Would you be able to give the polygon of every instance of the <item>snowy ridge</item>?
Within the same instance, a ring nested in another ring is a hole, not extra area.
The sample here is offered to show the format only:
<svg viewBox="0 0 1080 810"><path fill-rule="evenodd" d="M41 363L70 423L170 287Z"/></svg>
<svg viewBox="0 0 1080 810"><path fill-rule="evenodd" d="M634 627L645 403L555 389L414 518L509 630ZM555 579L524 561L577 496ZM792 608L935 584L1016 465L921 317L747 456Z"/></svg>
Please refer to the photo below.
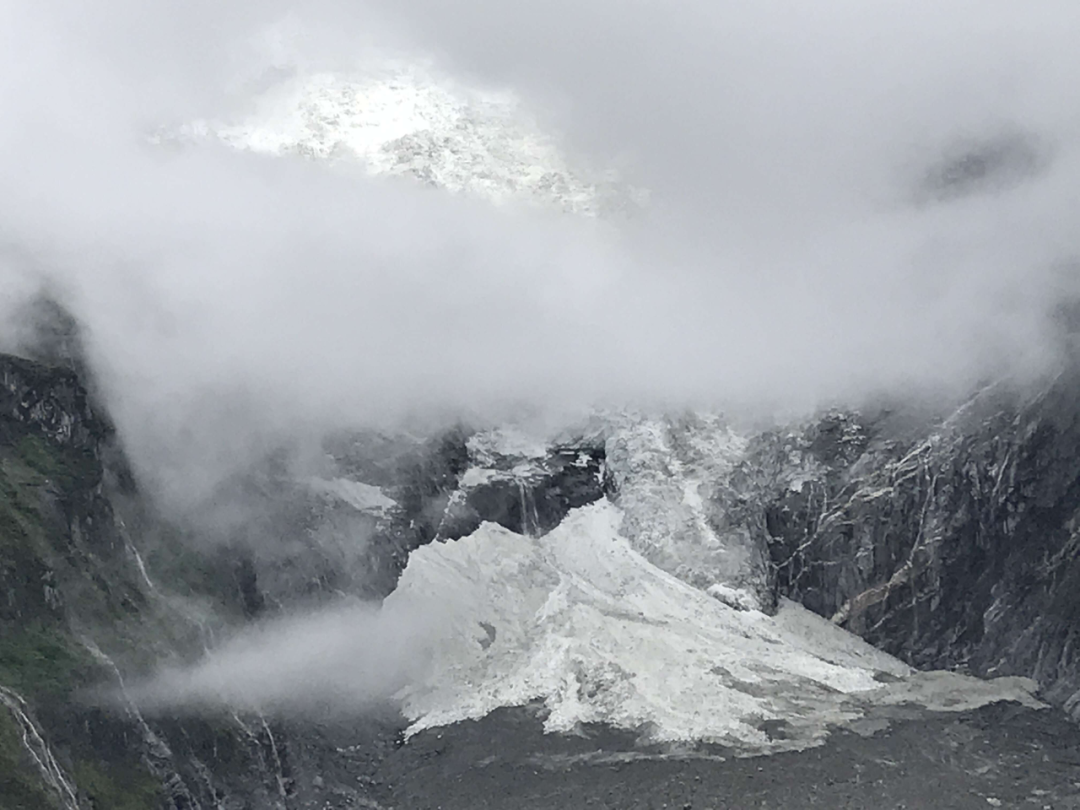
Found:
<svg viewBox="0 0 1080 810"><path fill-rule="evenodd" d="M541 538L529 538L489 523L458 542L431 544L414 551L397 589L383 605L389 612L434 599L440 606L440 627L426 675L400 693L411 732L481 717L499 707L542 701L547 708L546 730L571 733L580 723L607 723L620 728L639 730L657 742L713 741L754 753L806 747L824 739L830 727L855 721L874 705L911 702L941 710L961 709L1005 698L1036 705L1032 683L1021 678L986 682L946 673L914 674L906 665L792 603L785 603L777 616L735 609L649 563L618 530L624 518L617 506L604 501L573 511L558 528ZM785 733L775 738L767 731L770 723L784 723Z"/></svg>
<svg viewBox="0 0 1080 810"><path fill-rule="evenodd" d="M541 701L547 709L546 730L570 732L583 723L606 723L666 742L712 741L752 753L801 748L822 741L830 728L860 720L872 707L907 702L939 710L961 710L997 700L1018 700L1034 707L1033 683L1024 679L980 681L949 673L913 673L907 666L797 605L783 602L776 617L760 611L769 601L763 553L737 516L726 514L739 502L726 491L747 444L717 416L691 416L680 419L621 416L605 420L606 462L617 492L615 504L606 500L573 511L553 530L537 538L525 519L522 535L488 522L459 541L431 543L414 551L395 591L382 606L391 615L439 606L432 618L438 625L426 671L399 694L412 733L484 715L497 708ZM350 73L309 72L292 68L254 100L251 110L227 120L194 122L178 134L187 140L217 139L238 149L330 161L359 161L370 173L408 177L439 188L502 203L525 202L586 216L601 216L645 204L644 194L612 178L572 165L553 138L542 132L513 95L462 87L424 64L387 62ZM528 515L525 484L534 479L547 449L509 431L493 431L469 443L473 465L459 483L458 501L483 484L514 482L521 490L521 514ZM369 513L391 508L383 492L339 480L313 483L317 491ZM798 490L807 460L792 457L790 486Z"/></svg>
<svg viewBox="0 0 1080 810"><path fill-rule="evenodd" d="M236 148L274 155L296 155L328 161L358 160L373 174L408 176L435 187L485 198L497 203L528 202L580 215L595 216L635 209L646 201L643 193L619 181L612 172L598 173L570 163L552 137L542 132L512 93L467 88L440 75L429 65L388 60L351 73L305 72L296 70L253 99L253 109L228 121L193 121L180 131L181 138L197 141L216 138Z"/></svg>

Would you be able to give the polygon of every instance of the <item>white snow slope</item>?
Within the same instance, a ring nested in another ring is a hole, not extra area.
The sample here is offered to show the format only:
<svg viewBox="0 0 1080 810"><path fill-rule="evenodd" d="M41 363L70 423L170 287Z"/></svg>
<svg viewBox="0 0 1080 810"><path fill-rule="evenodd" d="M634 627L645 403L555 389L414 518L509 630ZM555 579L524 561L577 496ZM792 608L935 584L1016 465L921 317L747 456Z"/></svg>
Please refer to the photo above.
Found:
<svg viewBox="0 0 1080 810"><path fill-rule="evenodd" d="M603 723L640 732L657 742L712 741L753 753L799 748L822 741L831 726L857 720L870 706L911 702L935 710L958 710L1008 698L1035 706L1032 681L1016 678L982 681L949 673L913 673L906 665L793 603L785 603L776 617L732 607L647 562L618 531L623 516L615 505L605 501L572 512L557 529L540 538L527 538L490 523L457 542L428 544L413 553L398 587L383 607L391 611L433 598L440 606L441 631L426 676L400 693L413 732L483 716L496 708L542 701L549 712L545 729L570 733L581 723ZM773 739L765 730L770 720L786 723L783 739Z"/></svg>

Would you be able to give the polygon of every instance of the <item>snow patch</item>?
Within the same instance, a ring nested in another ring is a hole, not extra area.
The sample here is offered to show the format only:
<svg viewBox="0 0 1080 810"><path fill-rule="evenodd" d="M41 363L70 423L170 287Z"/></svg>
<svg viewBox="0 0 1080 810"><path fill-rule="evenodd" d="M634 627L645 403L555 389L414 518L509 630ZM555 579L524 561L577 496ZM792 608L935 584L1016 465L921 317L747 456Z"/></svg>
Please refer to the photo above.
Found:
<svg viewBox="0 0 1080 810"><path fill-rule="evenodd" d="M351 72L310 72L293 67L281 80L251 101L251 110L230 120L190 122L178 135L185 140L217 139L239 149L274 155L297 155L326 161L359 160L371 173L408 176L434 186L499 202L526 201L589 217L642 206L645 194L620 182L615 174L591 172L569 164L555 139L541 130L512 92L467 87L438 73L431 64L390 59L373 60Z"/></svg>
<svg viewBox="0 0 1080 810"><path fill-rule="evenodd" d="M311 489L318 494L336 499L345 503L357 510L362 512L383 513L393 508L397 505L395 501L386 495L379 487L343 478L328 479L312 478L308 482Z"/></svg>
<svg viewBox="0 0 1080 810"><path fill-rule="evenodd" d="M466 443L471 458L481 465L496 466L500 459L516 458L527 464L529 460L541 460L547 457L550 449L549 442L545 439L512 427L501 427L495 429L479 432L470 437Z"/></svg>

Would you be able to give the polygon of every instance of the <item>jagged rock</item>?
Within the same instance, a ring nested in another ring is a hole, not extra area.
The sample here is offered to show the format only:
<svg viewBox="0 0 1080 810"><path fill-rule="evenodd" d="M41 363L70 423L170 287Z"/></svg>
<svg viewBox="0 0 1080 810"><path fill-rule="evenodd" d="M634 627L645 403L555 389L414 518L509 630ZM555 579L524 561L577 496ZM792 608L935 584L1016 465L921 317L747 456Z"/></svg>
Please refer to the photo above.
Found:
<svg viewBox="0 0 1080 810"><path fill-rule="evenodd" d="M114 646L121 646L152 613L121 524L116 517L103 464L112 435L107 421L99 417L73 370L0 355L0 582L7 597L6 609L0 606L0 683L40 721L39 757L54 757L52 785L70 782L72 792L64 806L86 801L101 806L130 798L157 805L163 778L184 783L171 759L154 761L145 728L83 706L78 693L108 677L107 658L89 639L88 633L108 627ZM197 801L171 805L197 807Z"/></svg>
<svg viewBox="0 0 1080 810"><path fill-rule="evenodd" d="M15 443L25 435L37 434L59 446L87 457L91 465L97 461L96 455L100 445L109 434L108 424L93 411L89 397L74 371L63 367L48 366L11 355L0 355L0 440L7 444Z"/></svg>
<svg viewBox="0 0 1080 810"><path fill-rule="evenodd" d="M845 417L854 438L843 453L830 453L819 426L803 434L763 438L755 452L759 458L804 453L816 462L803 480L795 478L763 499L778 590L920 668L962 668L983 676L1017 674L1035 678L1048 698L1076 713L1080 684L1080 667L1073 649L1080 618L1077 520L1080 515L1080 372L1070 367L1036 396L1023 396L999 386L986 389L948 419L930 426L920 438L896 438L880 420Z"/></svg>

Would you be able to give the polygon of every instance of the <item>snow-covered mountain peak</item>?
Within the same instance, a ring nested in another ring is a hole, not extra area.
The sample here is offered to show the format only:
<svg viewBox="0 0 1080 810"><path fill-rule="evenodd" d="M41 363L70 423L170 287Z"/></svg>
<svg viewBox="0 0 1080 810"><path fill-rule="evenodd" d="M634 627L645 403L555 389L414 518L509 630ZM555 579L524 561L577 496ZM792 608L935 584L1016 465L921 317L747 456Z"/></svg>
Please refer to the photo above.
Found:
<svg viewBox="0 0 1080 810"><path fill-rule="evenodd" d="M796 494L821 473L821 463L796 440L777 443L784 455L767 472L746 464L751 440L714 415L666 416L623 414L598 415L590 441L568 448L503 427L472 436L445 490L432 500L432 542L413 550L399 583L382 608L390 615L433 602L439 606L429 670L399 694L413 732L484 715L500 707L542 702L549 731L570 731L583 723L605 723L669 742L713 741L753 753L804 747L879 706L907 701L941 711L1010 698L1034 705L1031 682L1014 680L985 683L946 673L919 674L818 615L782 600L776 613L776 562L770 559L762 511L746 506L761 494L759 477ZM527 202L591 217L641 201L634 189L575 165L513 95L463 87L424 65L391 63L347 74L296 70L260 92L249 110L228 120L191 124L187 137L217 139L238 149L330 161L358 161L374 174L401 176L496 203ZM335 479L317 484L317 491L369 514L394 510L380 490ZM860 443L839 424L836 444Z"/></svg>
<svg viewBox="0 0 1080 810"><path fill-rule="evenodd" d="M569 160L555 138L545 133L512 92L470 88L439 74L430 64L389 59L351 72L280 71L279 79L252 99L249 110L223 120L192 122L183 128L181 137L197 140L215 138L239 149L274 155L297 155L325 161L359 161L373 174L406 176L442 189L470 194L497 203L526 202L585 216L598 216L629 210L644 204L645 194L620 181L615 173L595 171Z"/></svg>

